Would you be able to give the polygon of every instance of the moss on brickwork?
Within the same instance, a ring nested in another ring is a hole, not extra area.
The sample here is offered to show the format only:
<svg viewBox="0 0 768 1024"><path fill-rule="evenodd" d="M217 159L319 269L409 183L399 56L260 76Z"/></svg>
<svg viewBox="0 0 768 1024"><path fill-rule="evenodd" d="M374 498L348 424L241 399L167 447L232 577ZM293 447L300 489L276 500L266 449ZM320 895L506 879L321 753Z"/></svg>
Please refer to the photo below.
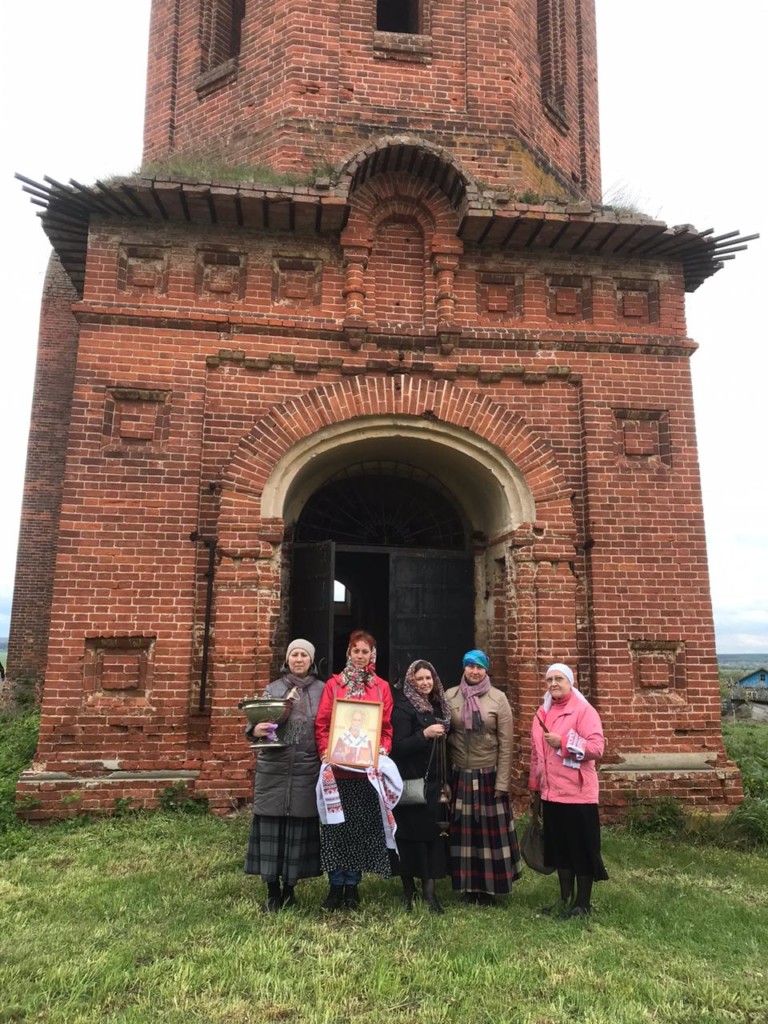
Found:
<svg viewBox="0 0 768 1024"><path fill-rule="evenodd" d="M253 164L249 163L228 164L219 154L185 152L169 154L166 159L144 163L133 177L166 178L172 180L187 179L199 182L220 182L269 186L311 184L319 177L327 177L330 171L328 167L314 168L308 173L292 171L279 171L264 163Z"/></svg>

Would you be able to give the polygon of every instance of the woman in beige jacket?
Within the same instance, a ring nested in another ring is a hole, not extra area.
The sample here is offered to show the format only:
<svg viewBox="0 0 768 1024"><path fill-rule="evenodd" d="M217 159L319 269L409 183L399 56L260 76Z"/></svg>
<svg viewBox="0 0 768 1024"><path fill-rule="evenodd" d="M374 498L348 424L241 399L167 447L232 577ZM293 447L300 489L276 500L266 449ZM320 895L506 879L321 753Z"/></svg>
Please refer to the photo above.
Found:
<svg viewBox="0 0 768 1024"><path fill-rule="evenodd" d="M492 685L488 674L489 660L484 651L472 650L463 657L464 675L459 686L447 691L446 697L451 713L451 727L447 742L452 769L452 808L450 838L451 877L454 890L462 892L462 902L484 905L494 904L494 896L509 893L512 882L521 877L521 864L515 825L509 800L512 736L512 712L506 696Z"/></svg>

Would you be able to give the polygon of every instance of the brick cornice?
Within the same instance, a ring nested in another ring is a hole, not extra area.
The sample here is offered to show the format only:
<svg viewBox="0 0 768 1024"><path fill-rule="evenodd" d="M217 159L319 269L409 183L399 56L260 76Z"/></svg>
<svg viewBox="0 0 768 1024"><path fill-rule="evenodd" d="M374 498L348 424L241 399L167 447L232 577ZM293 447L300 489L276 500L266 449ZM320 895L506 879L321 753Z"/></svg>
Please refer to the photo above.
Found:
<svg viewBox="0 0 768 1024"><path fill-rule="evenodd" d="M263 232L274 230L335 235L343 230L350 212L348 180L331 189L330 182L309 186L238 184L132 178L91 186L53 182L45 185L17 175L43 210L42 224L78 292L82 294L90 218L188 223L199 229L222 223ZM587 255L637 260L652 259L683 263L686 291L692 291L724 266L723 261L733 259L738 246L758 236L738 237L738 232L712 237L712 231L700 232L690 225L670 226L642 215L626 214L586 202L549 200L541 205L524 204L492 192L466 207L455 240L491 249Z"/></svg>

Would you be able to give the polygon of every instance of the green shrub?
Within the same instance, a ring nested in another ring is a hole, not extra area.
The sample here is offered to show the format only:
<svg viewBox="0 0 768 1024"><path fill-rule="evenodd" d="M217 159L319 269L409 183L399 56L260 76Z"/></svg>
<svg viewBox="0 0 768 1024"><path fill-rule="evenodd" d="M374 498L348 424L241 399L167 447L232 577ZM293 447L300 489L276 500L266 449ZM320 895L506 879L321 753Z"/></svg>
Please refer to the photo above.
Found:
<svg viewBox="0 0 768 1024"><path fill-rule="evenodd" d="M729 757L737 763L741 772L745 796L759 798L768 798L768 727L765 723L745 722L731 722L723 725L723 738Z"/></svg>
<svg viewBox="0 0 768 1024"><path fill-rule="evenodd" d="M756 849L768 846L768 798L749 798L728 817L727 823L733 831L735 837L738 841L739 848L746 849Z"/></svg>
<svg viewBox="0 0 768 1024"><path fill-rule="evenodd" d="M19 775L31 762L36 749L39 729L39 712L30 710L10 710L0 712L0 832L5 831L16 822L14 803L16 783Z"/></svg>
<svg viewBox="0 0 768 1024"><path fill-rule="evenodd" d="M177 813L196 814L208 814L209 806L208 799L204 796L196 796L189 791L187 783L183 781L179 781L162 790L159 800L159 808L164 811Z"/></svg>
<svg viewBox="0 0 768 1024"><path fill-rule="evenodd" d="M626 828L632 833L642 835L651 835L674 836L678 835L684 830L686 821L686 813L680 801L672 797L662 797L640 800L630 804L625 821Z"/></svg>

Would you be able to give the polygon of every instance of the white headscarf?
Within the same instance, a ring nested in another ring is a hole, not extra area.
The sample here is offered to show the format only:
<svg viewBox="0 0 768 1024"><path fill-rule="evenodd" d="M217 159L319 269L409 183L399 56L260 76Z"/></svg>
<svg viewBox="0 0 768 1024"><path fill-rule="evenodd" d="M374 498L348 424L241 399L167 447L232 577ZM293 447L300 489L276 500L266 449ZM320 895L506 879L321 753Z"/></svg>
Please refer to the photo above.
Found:
<svg viewBox="0 0 768 1024"><path fill-rule="evenodd" d="M571 689L578 699L584 702L588 702L586 698L574 685L574 674L570 667L563 663L554 663L548 667L545 676L546 679L552 671L558 671L568 679L571 685ZM549 710L552 704L552 697L548 690L543 699L543 705L545 713Z"/></svg>

